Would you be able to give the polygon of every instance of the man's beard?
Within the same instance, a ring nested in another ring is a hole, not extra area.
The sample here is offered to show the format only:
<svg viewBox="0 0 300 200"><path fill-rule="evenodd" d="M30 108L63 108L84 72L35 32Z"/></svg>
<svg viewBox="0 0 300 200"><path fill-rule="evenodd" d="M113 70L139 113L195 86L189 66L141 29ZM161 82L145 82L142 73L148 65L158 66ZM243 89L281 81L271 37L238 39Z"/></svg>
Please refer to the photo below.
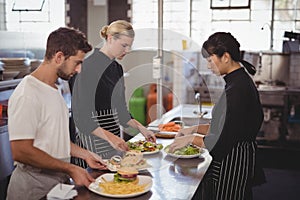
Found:
<svg viewBox="0 0 300 200"><path fill-rule="evenodd" d="M65 68L65 64L62 64L57 71L57 76L62 79L65 80L69 80L71 78L72 74L67 74L62 70Z"/></svg>

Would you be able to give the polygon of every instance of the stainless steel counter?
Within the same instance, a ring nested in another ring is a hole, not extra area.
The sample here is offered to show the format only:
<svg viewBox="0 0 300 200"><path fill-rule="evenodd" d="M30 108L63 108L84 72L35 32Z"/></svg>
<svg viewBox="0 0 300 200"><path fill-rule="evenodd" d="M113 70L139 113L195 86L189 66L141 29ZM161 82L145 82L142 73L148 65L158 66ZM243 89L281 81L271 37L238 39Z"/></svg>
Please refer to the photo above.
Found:
<svg viewBox="0 0 300 200"><path fill-rule="evenodd" d="M129 199L137 199L141 200L150 199L154 200L161 199L181 199L186 200L191 199L203 177L212 159L210 155L206 154L202 157L198 158L186 159L179 159L168 156L163 150L160 152L155 154L143 156L152 167L147 170L139 172L140 174L152 176L153 180L153 185L150 191L140 196ZM78 189L78 196L74 199L87 199L91 200L102 199L111 199L99 195L92 192L87 189L82 187ZM157 139L157 143L161 143L165 146L172 143L173 139ZM108 171L92 171L91 174L95 177L99 176L104 173L112 173ZM142 135L139 134L132 139L132 141L143 139Z"/></svg>
<svg viewBox="0 0 300 200"><path fill-rule="evenodd" d="M147 126L152 127L156 127L160 124L169 123L167 122L174 121L179 121L177 120L184 122L185 126L191 126L200 124L209 123L211 119L211 115L212 107L214 106L210 106L202 105L202 109L200 113L200 109L199 105L195 104L180 104L162 115L161 119L157 119L152 122ZM204 112L206 113L202 118L199 114Z"/></svg>

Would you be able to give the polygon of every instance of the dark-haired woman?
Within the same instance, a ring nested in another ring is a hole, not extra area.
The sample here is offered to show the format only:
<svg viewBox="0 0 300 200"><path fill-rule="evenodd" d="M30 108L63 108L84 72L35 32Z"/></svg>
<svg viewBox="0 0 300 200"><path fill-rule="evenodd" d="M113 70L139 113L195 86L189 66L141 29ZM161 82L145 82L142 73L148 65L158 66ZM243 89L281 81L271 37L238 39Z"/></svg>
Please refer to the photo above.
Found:
<svg viewBox="0 0 300 200"><path fill-rule="evenodd" d="M214 200L235 200L252 199L252 187L257 174L256 159L256 152L257 146L255 141L263 120L263 113L257 89L248 73L254 75L256 71L254 66L247 62L241 59L240 46L239 42L229 33L221 32L217 32L210 36L204 43L202 47L202 55L208 60L208 66L214 74L224 76L225 84L225 90L218 101L213 110L211 124L194 126L180 131L171 146L171 150L173 151L187 144L192 143L199 146L208 148L213 159L193 199ZM205 137L195 136L195 132L205 134Z"/></svg>

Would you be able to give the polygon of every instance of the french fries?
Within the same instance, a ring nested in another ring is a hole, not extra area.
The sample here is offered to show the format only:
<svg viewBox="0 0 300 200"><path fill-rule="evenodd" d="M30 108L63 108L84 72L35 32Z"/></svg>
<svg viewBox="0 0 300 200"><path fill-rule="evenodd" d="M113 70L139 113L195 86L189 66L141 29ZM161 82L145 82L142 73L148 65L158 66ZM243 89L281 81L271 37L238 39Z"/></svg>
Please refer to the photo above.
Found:
<svg viewBox="0 0 300 200"><path fill-rule="evenodd" d="M134 183L119 183L112 181L106 181L102 183L99 183L99 187L101 187L102 188L104 193L116 195L132 194L134 193L143 192L145 189L147 185L148 184L142 184L142 185Z"/></svg>
<svg viewBox="0 0 300 200"><path fill-rule="evenodd" d="M165 124L160 124L158 127L160 131L176 132L178 132L181 128L181 126L180 125L175 123L176 122L169 122Z"/></svg>

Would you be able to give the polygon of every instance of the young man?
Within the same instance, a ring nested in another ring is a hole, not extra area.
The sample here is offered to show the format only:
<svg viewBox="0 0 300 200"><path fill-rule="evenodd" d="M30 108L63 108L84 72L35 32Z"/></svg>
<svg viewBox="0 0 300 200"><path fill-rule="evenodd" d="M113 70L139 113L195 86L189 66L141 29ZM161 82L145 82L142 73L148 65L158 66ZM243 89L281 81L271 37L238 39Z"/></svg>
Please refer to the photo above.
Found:
<svg viewBox="0 0 300 200"><path fill-rule="evenodd" d="M70 156L78 157L84 159L91 168L104 169L105 167L101 160L90 152L77 146L70 142L69 129L69 111L64 100L57 87L56 82L58 78L67 80L80 71L82 62L86 53L92 49L84 34L77 30L69 28L59 28L51 33L48 38L46 51L44 60L40 66L33 72L21 81L10 98L8 108L8 126L13 158L17 163L16 168L12 174L7 193L9 199L39 199L45 196L56 184L67 181L70 176L73 179L76 185L83 185L87 187L94 179L82 168L69 163Z"/></svg>

